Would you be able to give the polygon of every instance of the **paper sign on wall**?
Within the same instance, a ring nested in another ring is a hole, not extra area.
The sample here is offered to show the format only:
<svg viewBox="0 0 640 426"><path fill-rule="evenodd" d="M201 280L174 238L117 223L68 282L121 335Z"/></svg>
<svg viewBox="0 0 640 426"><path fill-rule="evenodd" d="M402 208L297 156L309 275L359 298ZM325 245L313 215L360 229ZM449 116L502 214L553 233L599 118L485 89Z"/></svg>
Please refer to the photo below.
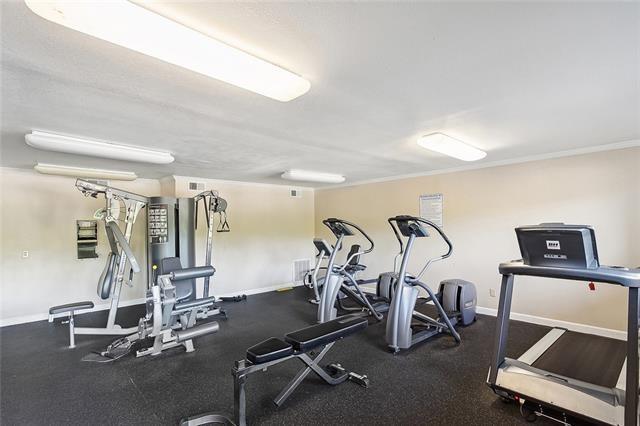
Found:
<svg viewBox="0 0 640 426"><path fill-rule="evenodd" d="M428 220L434 223L438 226L442 228L443 226L443 194L424 194L426 195L421 195L419 200L420 204L420 217Z"/></svg>

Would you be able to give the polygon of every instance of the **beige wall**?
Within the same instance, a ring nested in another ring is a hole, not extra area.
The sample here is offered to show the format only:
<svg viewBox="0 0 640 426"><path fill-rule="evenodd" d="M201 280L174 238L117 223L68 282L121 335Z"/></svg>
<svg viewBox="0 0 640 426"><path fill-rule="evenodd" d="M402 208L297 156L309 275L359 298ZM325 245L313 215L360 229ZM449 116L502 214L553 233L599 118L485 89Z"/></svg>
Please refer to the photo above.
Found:
<svg viewBox="0 0 640 426"><path fill-rule="evenodd" d="M490 288L499 292L498 263L520 257L514 230L518 225L557 221L568 223L589 224L595 226L601 263L634 266L640 265L640 148L612 151L452 173L316 191L316 235L331 238L321 221L331 216L352 220L368 231L376 243L374 252L361 260L369 267L365 277L375 277L379 271L390 270L398 246L385 219L396 214L419 214L418 198L421 194L444 193L444 229L454 243L454 253L451 258L433 265L425 280L433 287L442 279L456 277L472 280L478 286L478 306L493 308L497 307L497 299L489 295ZM595 292L589 292L585 283L527 278L517 278L513 303L514 312L608 328L625 329L626 292L621 288L600 284ZM434 237L417 241L411 264L415 271L428 255L443 249Z"/></svg>
<svg viewBox="0 0 640 426"><path fill-rule="evenodd" d="M96 294L97 280L103 268L108 249L103 224L99 222L99 259L76 259L75 220L92 218L95 211L104 207L104 198L95 199L83 196L75 187L73 178L40 175L32 171L0 168L0 249L0 324L42 319L50 306L84 300L105 304ZM193 196L198 192L187 191L187 181L207 182L208 189L216 189L229 203L229 221L232 232L214 234L214 265L218 271L213 281L213 295L233 294L291 283L293 259L314 257L311 242L314 229L313 191L302 191L302 198L290 198L288 186L278 186L210 181L180 177L169 177L159 181L140 179L133 182L112 181L113 186L144 195ZM146 209L143 209L135 226L131 244L137 256L146 264ZM137 274L133 288L124 287L121 300L125 302L144 297L146 274ZM196 249L199 265L204 262L205 224L201 216ZM29 258L21 259L22 250L29 250Z"/></svg>
<svg viewBox="0 0 640 426"><path fill-rule="evenodd" d="M293 261L300 258L314 259L312 240L314 231L314 199L312 190L301 190L302 198L292 198L288 186L241 183L175 176L175 194L180 197L193 196L200 191L188 191L188 181L205 182L205 190L216 190L228 203L228 219L231 229L230 233L214 233L212 262L217 271L213 280L212 293L216 295L236 293L291 283L293 278ZM199 215L199 222L196 237L197 264L203 264L206 241L206 223L203 215Z"/></svg>
<svg viewBox="0 0 640 426"><path fill-rule="evenodd" d="M78 301L90 300L97 304L106 303L97 296L96 290L98 278L102 271L109 250L103 224L98 220L99 234L98 258L78 260L76 254L76 219L92 219L95 211L105 206L104 198L85 197L76 189L74 178L41 175L29 170L0 168L0 185L2 193L0 200L0 213L2 225L0 267L0 319L4 324L14 318L23 317L37 319L47 312L50 306ZM146 212L144 208L138 217L131 241L135 254L143 262L146 258ZM113 186L144 195L160 192L158 181L139 179L132 182L114 182ZM146 279L145 271L135 277L133 287L123 286L122 300L143 298ZM24 260L21 256L23 250L29 250L29 257Z"/></svg>

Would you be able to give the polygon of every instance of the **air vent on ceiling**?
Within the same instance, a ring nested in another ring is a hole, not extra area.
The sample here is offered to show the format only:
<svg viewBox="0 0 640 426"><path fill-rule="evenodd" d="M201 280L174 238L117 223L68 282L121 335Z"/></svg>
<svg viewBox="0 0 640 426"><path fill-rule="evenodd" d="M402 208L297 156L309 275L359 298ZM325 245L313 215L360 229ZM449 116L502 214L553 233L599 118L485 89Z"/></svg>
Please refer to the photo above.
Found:
<svg viewBox="0 0 640 426"><path fill-rule="evenodd" d="M296 189L290 189L290 196L296 198L300 198L302 197L302 193L300 190Z"/></svg>
<svg viewBox="0 0 640 426"><path fill-rule="evenodd" d="M293 266L293 281L295 285L303 285L305 277L311 269L311 259L300 259L294 261Z"/></svg>
<svg viewBox="0 0 640 426"><path fill-rule="evenodd" d="M200 182L189 182L189 190L194 191L203 191L204 189L204 183Z"/></svg>

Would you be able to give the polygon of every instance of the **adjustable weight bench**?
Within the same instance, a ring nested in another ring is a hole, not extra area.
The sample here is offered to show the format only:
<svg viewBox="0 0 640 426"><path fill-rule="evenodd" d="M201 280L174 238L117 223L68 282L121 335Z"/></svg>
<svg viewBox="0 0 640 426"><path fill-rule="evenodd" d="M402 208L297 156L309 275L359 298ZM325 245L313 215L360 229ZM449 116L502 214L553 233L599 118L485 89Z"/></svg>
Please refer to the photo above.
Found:
<svg viewBox="0 0 640 426"><path fill-rule="evenodd" d="M236 362L232 372L234 379L234 416L233 420L221 414L207 413L182 419L180 426L194 426L208 424L218 424L246 426L246 409L245 384L248 375L258 371L264 371L271 366L295 358L306 364L274 400L276 406L280 407L299 385L309 373L313 372L330 385L336 385L349 380L353 381L364 387L368 387L369 381L366 376L347 371L339 364L332 364L328 366L332 374L328 373L319 363L336 341L364 329L368 326L368 319L359 315L346 315L327 322L307 327L285 335L284 340L273 337L249 348L244 359ZM311 351L321 349L313 359Z"/></svg>

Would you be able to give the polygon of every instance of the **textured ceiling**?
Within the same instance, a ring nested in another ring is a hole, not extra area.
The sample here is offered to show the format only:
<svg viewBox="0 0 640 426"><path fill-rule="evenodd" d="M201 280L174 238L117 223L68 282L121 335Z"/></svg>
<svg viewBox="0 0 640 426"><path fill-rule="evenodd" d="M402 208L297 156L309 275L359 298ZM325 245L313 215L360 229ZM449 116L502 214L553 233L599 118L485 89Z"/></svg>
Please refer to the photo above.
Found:
<svg viewBox="0 0 640 426"><path fill-rule="evenodd" d="M640 139L640 2L578 3L523 2L297 3L178 2L144 3L148 8L300 74L311 81L311 91L294 101L281 103L53 24L32 13L22 1L1 1L2 85L1 166L30 168L38 161L67 165L135 171L139 176L155 178L171 174L234 180L282 183L278 176L284 169L297 168L344 174L351 181L438 170L468 164L423 150L414 143L421 134L439 131L455 136L488 152L485 162ZM32 128L170 150L177 160L171 165L150 165L38 151L24 144L24 134Z"/></svg>

